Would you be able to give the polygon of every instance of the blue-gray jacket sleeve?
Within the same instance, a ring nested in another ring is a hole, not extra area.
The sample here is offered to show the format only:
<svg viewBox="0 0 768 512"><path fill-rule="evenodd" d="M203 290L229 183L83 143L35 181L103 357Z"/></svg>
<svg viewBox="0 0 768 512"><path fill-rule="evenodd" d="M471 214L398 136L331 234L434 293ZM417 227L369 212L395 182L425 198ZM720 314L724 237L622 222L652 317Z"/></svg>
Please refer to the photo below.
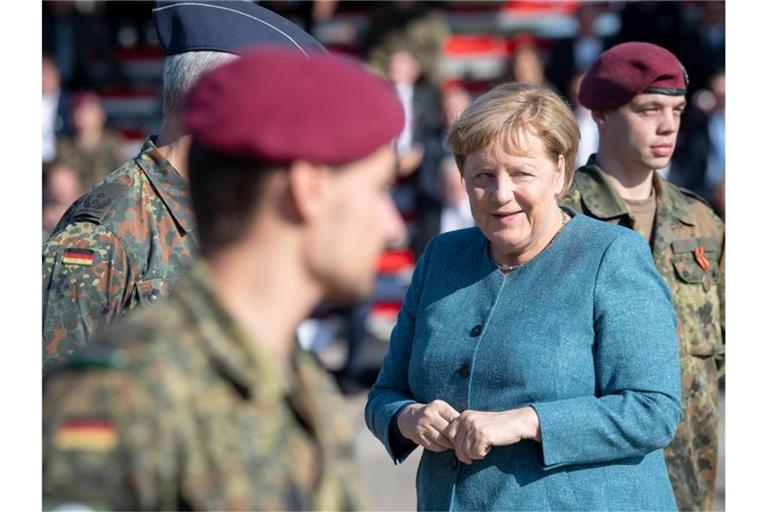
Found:
<svg viewBox="0 0 768 512"><path fill-rule="evenodd" d="M604 253L597 275L594 288L595 363L597 396L583 397L533 404L540 421L542 449L545 470L565 465L604 462L642 456L666 446L673 438L680 415L680 373L675 314L668 288L656 270L646 243L638 234L627 231L616 238Z"/></svg>
<svg viewBox="0 0 768 512"><path fill-rule="evenodd" d="M394 421L402 408L407 405L415 402L409 384L408 374L415 327L415 318L423 286L432 244L429 244L417 264L409 287L390 338L389 348L376 382L369 393L365 411L365 420L370 431L382 442L395 463L402 462L418 445L400 436Z"/></svg>

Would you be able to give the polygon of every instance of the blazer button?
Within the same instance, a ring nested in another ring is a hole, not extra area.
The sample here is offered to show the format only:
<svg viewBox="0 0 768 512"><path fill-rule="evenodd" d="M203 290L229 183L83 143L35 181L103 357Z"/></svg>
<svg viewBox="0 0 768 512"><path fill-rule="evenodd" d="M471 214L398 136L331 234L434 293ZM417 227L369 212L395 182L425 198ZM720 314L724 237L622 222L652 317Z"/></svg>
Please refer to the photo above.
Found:
<svg viewBox="0 0 768 512"><path fill-rule="evenodd" d="M148 300L150 303L154 303L158 300L159 296L159 291L156 289L152 289L149 296L148 295Z"/></svg>
<svg viewBox="0 0 768 512"><path fill-rule="evenodd" d="M465 364L463 364L459 370L459 372L462 378L468 378L470 374L470 370L469 365Z"/></svg>
<svg viewBox="0 0 768 512"><path fill-rule="evenodd" d="M476 325L471 329L470 334L471 337L475 337L479 336L482 332L482 325Z"/></svg>
<svg viewBox="0 0 768 512"><path fill-rule="evenodd" d="M458 467L458 460L454 453L454 455L453 456L452 454L449 462L449 465L452 471L455 471Z"/></svg>

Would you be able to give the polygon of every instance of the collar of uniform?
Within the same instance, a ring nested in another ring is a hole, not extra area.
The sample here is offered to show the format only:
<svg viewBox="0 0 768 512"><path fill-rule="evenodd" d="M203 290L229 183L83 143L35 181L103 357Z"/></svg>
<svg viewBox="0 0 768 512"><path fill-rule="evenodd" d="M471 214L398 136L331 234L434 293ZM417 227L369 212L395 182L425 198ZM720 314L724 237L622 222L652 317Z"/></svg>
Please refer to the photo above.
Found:
<svg viewBox="0 0 768 512"><path fill-rule="evenodd" d="M194 264L185 277L178 282L174 293L186 306L190 314L190 327L197 330L201 347L206 353L212 365L222 378L228 380L243 398L263 403L274 403L285 398L289 389L284 375L280 373L268 356L242 328L220 302L211 288L207 265L201 260Z"/></svg>
<svg viewBox="0 0 768 512"><path fill-rule="evenodd" d="M687 202L682 196L678 190L673 187L656 172L653 176L653 185L657 194L657 208L668 208L672 215L682 222L689 225L695 225L695 217L689 211L687 207Z"/></svg>
<svg viewBox="0 0 768 512"><path fill-rule="evenodd" d="M629 215L629 210L626 204L606 180L603 172L597 164L596 155L592 154L589 158L587 164L576 173L575 180L585 205L591 216L603 219L615 218L624 215Z"/></svg>
<svg viewBox="0 0 768 512"><path fill-rule="evenodd" d="M189 182L179 173L167 159L162 156L156 145L156 136L151 136L144 142L138 159L138 163L150 181L181 231L185 234L193 229L194 224L190 198Z"/></svg>

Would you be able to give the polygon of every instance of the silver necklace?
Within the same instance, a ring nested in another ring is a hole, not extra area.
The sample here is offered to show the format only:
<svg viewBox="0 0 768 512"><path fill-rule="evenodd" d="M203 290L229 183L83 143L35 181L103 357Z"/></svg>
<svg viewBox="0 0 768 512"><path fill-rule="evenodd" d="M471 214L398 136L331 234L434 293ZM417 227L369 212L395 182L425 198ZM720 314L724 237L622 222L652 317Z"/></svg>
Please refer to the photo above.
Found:
<svg viewBox="0 0 768 512"><path fill-rule="evenodd" d="M511 265L501 264L495 261L489 246L489 252L491 252L491 259L501 273L505 275L524 266L528 261ZM538 254L542 252L548 248L558 236L560 234L566 223L570 221L570 216L561 209L561 224L556 233L547 244Z"/></svg>

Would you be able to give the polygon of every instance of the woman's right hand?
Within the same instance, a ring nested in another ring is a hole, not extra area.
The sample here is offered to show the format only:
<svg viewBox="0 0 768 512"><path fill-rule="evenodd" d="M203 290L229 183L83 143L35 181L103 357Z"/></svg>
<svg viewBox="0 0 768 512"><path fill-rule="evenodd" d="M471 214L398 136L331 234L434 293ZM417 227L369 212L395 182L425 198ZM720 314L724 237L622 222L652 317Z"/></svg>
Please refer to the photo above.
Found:
<svg viewBox="0 0 768 512"><path fill-rule="evenodd" d="M397 425L403 436L430 451L437 452L453 449L453 442L445 434L449 425L459 414L451 405L441 400L435 400L427 404L420 404L416 403L406 406L397 418Z"/></svg>

